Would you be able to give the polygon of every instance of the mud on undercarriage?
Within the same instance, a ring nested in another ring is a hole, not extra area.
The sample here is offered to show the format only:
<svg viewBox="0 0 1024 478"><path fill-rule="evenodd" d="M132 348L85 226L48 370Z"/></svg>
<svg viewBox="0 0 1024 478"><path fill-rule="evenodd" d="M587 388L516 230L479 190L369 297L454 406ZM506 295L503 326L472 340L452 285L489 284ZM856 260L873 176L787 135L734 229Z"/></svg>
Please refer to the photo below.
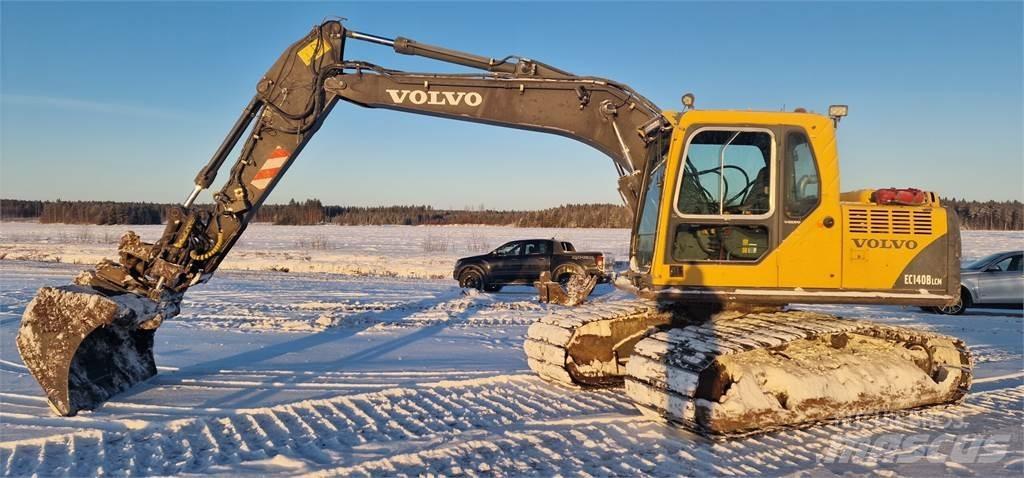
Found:
<svg viewBox="0 0 1024 478"><path fill-rule="evenodd" d="M530 367L546 380L568 385L591 386L621 386L645 416L674 423L707 436L731 437L849 417L889 412L960 401L970 388L972 359L963 341L951 337L804 311L749 312L727 311L699 320L682 312L661 311L653 301L596 302L570 310L556 310L530 327L524 346Z"/></svg>

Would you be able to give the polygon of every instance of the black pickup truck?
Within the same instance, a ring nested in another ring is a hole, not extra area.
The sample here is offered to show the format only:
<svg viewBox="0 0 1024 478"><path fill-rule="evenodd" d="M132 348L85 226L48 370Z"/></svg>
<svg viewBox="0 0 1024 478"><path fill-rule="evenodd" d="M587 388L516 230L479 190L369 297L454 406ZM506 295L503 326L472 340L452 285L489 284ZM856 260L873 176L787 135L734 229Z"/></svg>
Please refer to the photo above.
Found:
<svg viewBox="0 0 1024 478"><path fill-rule="evenodd" d="M459 259L455 265L453 276L462 288L473 288L490 292L496 292L506 285L531 285L538 279L542 272L550 272L553 280L565 283L573 274L586 274L598 276L599 282L605 282L609 279L605 269L605 256L599 252L577 252L570 242L553 239L529 239L509 242L486 254Z"/></svg>

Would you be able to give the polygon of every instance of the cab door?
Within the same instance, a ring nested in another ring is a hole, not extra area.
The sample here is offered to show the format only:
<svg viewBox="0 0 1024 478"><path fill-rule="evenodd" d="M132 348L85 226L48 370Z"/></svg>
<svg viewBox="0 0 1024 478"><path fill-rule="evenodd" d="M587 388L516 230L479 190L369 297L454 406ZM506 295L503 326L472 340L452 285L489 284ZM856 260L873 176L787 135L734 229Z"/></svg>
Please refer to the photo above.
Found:
<svg viewBox="0 0 1024 478"><path fill-rule="evenodd" d="M842 233L841 216L838 201L838 181L834 174L822 174L834 171L835 155L834 142L825 142L814 134L808 135L807 129L794 127L786 130L782 136L781 186L778 200L781 205L777 225L781 235L778 247L779 286L790 288L840 288L842 276Z"/></svg>
<svg viewBox="0 0 1024 478"><path fill-rule="evenodd" d="M664 285L718 288L747 287L776 287L778 273L775 256L771 253L777 232L776 220L778 205L774 197L778 165L777 130L772 126L733 125L718 121L709 124L695 123L687 127L686 140L678 165L673 170L675 185L671 201L666 225L668 235L664 258L667 269L656 270L653 279L655 285Z"/></svg>

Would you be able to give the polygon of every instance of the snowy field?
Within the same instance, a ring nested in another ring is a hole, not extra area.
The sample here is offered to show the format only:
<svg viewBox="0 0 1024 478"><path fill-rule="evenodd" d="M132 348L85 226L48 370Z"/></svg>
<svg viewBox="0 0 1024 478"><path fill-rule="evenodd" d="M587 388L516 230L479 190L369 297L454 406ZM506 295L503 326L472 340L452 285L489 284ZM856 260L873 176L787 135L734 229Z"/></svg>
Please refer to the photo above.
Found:
<svg viewBox="0 0 1024 478"><path fill-rule="evenodd" d="M433 475L464 476L749 476L833 476L850 474L874 476L1021 476L1024 470L1024 326L1021 311L975 310L962 317L942 317L900 307L815 306L806 308L910 327L919 327L965 338L977 357L976 382L964 404L716 442L642 419L619 390L573 390L544 383L529 373L521 347L527 325L548 312L527 288L509 288L498 294L463 294L449 277L454 258L496 247L506 240L524 237L565 237L582 249L606 251L624 259L629 231L525 229L490 227L252 227L214 280L189 292L182 315L166 322L157 334L156 355L161 374L94 410L71 418L55 418L17 355L14 339L25 304L41 286L66 284L85 265L113 254L123 226L53 226L5 222L0 225L0 375L0 472L4 475L230 475L299 474L355 476ZM972 258L1000 250L1024 247L1024 233L965 232L964 255ZM615 300L626 295L602 284L594 300ZM135 228L149 241L159 235L160 226Z"/></svg>
<svg viewBox="0 0 1024 478"><path fill-rule="evenodd" d="M451 277L452 266L457 258L489 252L505 242L518 239L559 237L574 242L578 250L600 250L620 260L628 258L629 231L624 229L560 229L475 226L273 226L266 224L256 224L249 227L221 266L221 270L249 270L264 271L285 268L292 272L321 272L347 275L442 279ZM164 225L136 226L48 225L26 222L0 222L0 258L91 265L114 254L121 234L131 228L147 242L160 238Z"/></svg>

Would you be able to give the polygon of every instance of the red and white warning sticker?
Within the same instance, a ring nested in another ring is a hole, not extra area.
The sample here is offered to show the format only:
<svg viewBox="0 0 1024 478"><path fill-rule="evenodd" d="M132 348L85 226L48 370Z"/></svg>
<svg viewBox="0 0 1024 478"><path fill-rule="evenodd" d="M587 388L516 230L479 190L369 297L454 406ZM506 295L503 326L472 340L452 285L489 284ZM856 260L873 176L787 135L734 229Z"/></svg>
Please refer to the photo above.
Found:
<svg viewBox="0 0 1024 478"><path fill-rule="evenodd" d="M290 152L279 146L277 146L270 155L266 162L263 164L252 180L252 185L257 188L261 189L265 189L271 181L280 171L290 156Z"/></svg>

